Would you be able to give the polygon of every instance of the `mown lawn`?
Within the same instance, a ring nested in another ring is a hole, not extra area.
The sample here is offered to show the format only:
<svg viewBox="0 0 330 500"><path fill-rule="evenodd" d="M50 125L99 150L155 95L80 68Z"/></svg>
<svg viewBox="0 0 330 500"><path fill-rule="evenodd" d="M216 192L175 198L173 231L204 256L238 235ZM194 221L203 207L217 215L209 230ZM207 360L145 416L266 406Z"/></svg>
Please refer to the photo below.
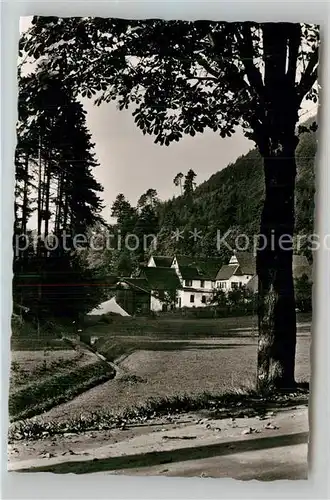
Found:
<svg viewBox="0 0 330 500"><path fill-rule="evenodd" d="M184 345L180 342L164 342L144 344L144 349L138 348L122 360L120 367L123 373L114 379L99 385L83 393L64 404L53 408L42 417L46 421L65 421L95 412L121 412L127 408L144 405L151 399L183 397L194 397L205 392L216 395L227 393L234 393L255 388L257 360L257 338L241 339L237 337L229 339L206 339L192 340ZM309 352L310 339L307 334L298 337L296 368L296 381L308 381L310 372ZM110 345L108 352L113 355L120 345L124 345L123 350L133 347L130 340L126 346L123 338L113 350Z"/></svg>
<svg viewBox="0 0 330 500"><path fill-rule="evenodd" d="M9 397L9 413L11 420L18 420L36 415L48 410L55 406L70 400L85 391L114 377L115 373L113 369L105 363L98 361L94 362L81 366L76 366L69 370L44 377L40 380L36 379L10 392Z"/></svg>
<svg viewBox="0 0 330 500"><path fill-rule="evenodd" d="M109 360L118 362L123 373L114 379L99 385L58 407L53 408L42 417L48 421L52 420L61 421L79 417L79 415L97 411L121 412L126 408L143 405L151 398L171 398L187 396L192 397L205 392L218 395L248 389L255 387L257 360L257 337L251 329L252 318L239 318L235 320L230 318L228 322L213 319L215 323L232 326L221 335L209 335L208 330L198 336L178 335L165 335L142 330L139 335L130 334L125 330L115 336L111 328L95 342L94 347ZM298 334L296 368L296 381L309 381L310 371L310 326L307 322L309 318L300 316L298 320ZM204 326L210 322L201 320Z"/></svg>
<svg viewBox="0 0 330 500"><path fill-rule="evenodd" d="M252 316L235 318L201 319L197 320L185 319L176 319L115 318L109 325L101 322L93 327L89 327L84 333L84 338L89 342L92 338L93 348L105 356L109 361L113 361L137 350L160 351L172 351L185 349L190 346L190 341L237 338L238 344L244 344L246 339L255 339L257 335L257 318ZM304 325L310 321L310 315L300 314L297 319L298 327L298 334L305 329Z"/></svg>
<svg viewBox="0 0 330 500"><path fill-rule="evenodd" d="M101 321L84 329L84 334L86 338L92 337L117 336L158 336L164 339L177 337L183 340L195 337L226 337L236 335L241 335L243 330L252 334L257 334L257 316L249 316L209 319L163 318L145 318L121 317L117 317L107 317L108 323ZM311 314L300 314L297 317L297 323L311 321Z"/></svg>
<svg viewBox="0 0 330 500"><path fill-rule="evenodd" d="M36 350L17 350L12 351L9 399L9 413L11 421L34 416L48 410L57 405L70 400L85 391L114 377L115 371L106 363L99 361L94 354L84 350L75 350L70 345L60 341L64 349L53 349L48 347L52 339L40 338ZM32 349L37 346L29 339L22 336L19 339L19 345L28 346Z"/></svg>
<svg viewBox="0 0 330 500"><path fill-rule="evenodd" d="M185 338L190 337L210 335L211 336L219 336L228 335L230 330L240 328L249 328L256 329L257 326L256 317L250 316L238 318L199 319L170 318L172 319L160 318L155 319L151 318L113 317L109 317L109 324L101 321L94 325L87 327L84 332L87 335L94 336L114 335L129 336L154 335L174 337L178 337L182 336Z"/></svg>
<svg viewBox="0 0 330 500"><path fill-rule="evenodd" d="M11 337L11 351L31 351L58 350L62 351L71 349L72 348L61 339L55 337L43 337L39 338L32 335L30 336L23 336Z"/></svg>
<svg viewBox="0 0 330 500"><path fill-rule="evenodd" d="M91 354L67 349L68 350L43 351L39 350L33 351L13 351L11 355L11 376L10 385L12 391L27 384L36 381L42 381L44 378L64 372L76 367L83 366L91 362Z"/></svg>
<svg viewBox="0 0 330 500"><path fill-rule="evenodd" d="M116 318L110 324L100 323L87 330L88 335L98 337L93 347L110 361L119 361L127 376L113 378L115 373L106 363L92 362L87 359L90 353L83 356L72 349L53 350L13 351L14 371L19 366L16 382L12 382L9 405L11 419L16 420L46 412L43 418L67 419L88 412L108 410L115 411L143 403L150 398L163 398L197 394L203 392L220 394L247 386L252 387L255 380L257 348L256 318L252 317L190 320L185 319L157 320L126 318ZM297 380L309 381L310 363L309 358L310 328L308 324L302 325L310 320L310 316L300 315L298 319L298 336L296 374Z"/></svg>

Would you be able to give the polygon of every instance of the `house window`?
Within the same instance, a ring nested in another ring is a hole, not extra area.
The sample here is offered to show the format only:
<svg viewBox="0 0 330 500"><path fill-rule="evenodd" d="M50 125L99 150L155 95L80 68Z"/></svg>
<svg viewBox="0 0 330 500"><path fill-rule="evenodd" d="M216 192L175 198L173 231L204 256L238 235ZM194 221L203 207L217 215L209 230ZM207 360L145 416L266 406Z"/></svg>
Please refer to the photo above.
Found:
<svg viewBox="0 0 330 500"><path fill-rule="evenodd" d="M231 288L234 289L238 289L239 285L239 283L237 282L232 282L231 284Z"/></svg>
<svg viewBox="0 0 330 500"><path fill-rule="evenodd" d="M192 286L192 280L185 280L185 286L190 287Z"/></svg>
<svg viewBox="0 0 330 500"><path fill-rule="evenodd" d="M194 303L195 296L193 294L191 295L190 296L190 303Z"/></svg>
<svg viewBox="0 0 330 500"><path fill-rule="evenodd" d="M203 295L201 301L203 304L206 304L206 297L207 296Z"/></svg>
<svg viewBox="0 0 330 500"><path fill-rule="evenodd" d="M200 282L200 287L203 288L204 288L205 284L205 282L206 281L202 280Z"/></svg>

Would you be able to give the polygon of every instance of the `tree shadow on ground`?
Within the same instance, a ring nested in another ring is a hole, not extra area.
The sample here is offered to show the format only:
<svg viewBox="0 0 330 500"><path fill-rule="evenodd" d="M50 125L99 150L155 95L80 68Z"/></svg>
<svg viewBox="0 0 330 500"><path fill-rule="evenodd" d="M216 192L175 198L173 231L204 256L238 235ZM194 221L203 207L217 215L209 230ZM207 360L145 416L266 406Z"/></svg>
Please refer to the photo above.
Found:
<svg viewBox="0 0 330 500"><path fill-rule="evenodd" d="M238 441L227 442L203 446L181 448L179 449L167 451L157 451L140 454L80 461L74 461L36 467L20 472L49 472L61 474L70 473L82 474L135 468L139 468L159 465L169 463L203 459L213 457L230 455L238 453L304 444L308 442L308 432L302 432L300 433L258 438L252 438L242 439Z"/></svg>
<svg viewBox="0 0 330 500"><path fill-rule="evenodd" d="M139 350L167 351L192 350L215 350L232 349L240 347L244 347L246 345L253 345L251 344L215 344L198 343L176 342L165 342L161 341L157 342L145 343L138 347Z"/></svg>

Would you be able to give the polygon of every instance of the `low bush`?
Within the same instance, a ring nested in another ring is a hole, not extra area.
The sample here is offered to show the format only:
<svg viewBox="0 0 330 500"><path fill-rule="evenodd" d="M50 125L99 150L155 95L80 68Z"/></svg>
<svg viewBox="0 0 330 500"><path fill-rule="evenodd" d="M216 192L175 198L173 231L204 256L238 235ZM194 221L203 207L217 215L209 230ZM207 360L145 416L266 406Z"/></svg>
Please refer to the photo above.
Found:
<svg viewBox="0 0 330 500"><path fill-rule="evenodd" d="M100 322L107 324L111 324L113 322L113 318L111 316L104 314L103 314L100 319Z"/></svg>
<svg viewBox="0 0 330 500"><path fill-rule="evenodd" d="M256 308L249 304L245 306L244 305L226 306L225 307L219 306L195 307L184 307L168 313L158 313L159 318L172 319L170 318L191 319L210 319L238 317L249 316L253 316L256 312Z"/></svg>
<svg viewBox="0 0 330 500"><path fill-rule="evenodd" d="M107 364L102 362L99 362L79 367L74 370L48 377L41 381L35 381L30 383L10 394L9 399L9 413L12 421L33 416L48 410L54 406L70 400L79 394L93 387L114 377L116 372Z"/></svg>

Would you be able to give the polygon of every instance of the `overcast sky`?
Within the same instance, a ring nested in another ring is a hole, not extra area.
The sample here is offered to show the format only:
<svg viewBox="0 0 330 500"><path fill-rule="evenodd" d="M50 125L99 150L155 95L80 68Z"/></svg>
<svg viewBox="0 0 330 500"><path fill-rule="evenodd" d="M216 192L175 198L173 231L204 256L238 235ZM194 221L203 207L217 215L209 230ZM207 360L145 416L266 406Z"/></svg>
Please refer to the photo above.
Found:
<svg viewBox="0 0 330 500"><path fill-rule="evenodd" d="M96 151L100 166L95 170L95 174L104 187L104 198L109 205L118 193L123 192L131 202L135 203L138 197L149 188L155 188L162 199L168 198L179 192L173 183L174 176L180 171L186 173L191 167L197 175L196 181L201 182L253 147L253 143L245 138L240 132L227 139L223 139L211 131L207 131L194 137L186 136L178 143L174 143L167 147L154 144L155 137L144 135L141 130L137 128L129 111L117 111L115 104L103 104L99 107L93 106L92 101L83 101L87 112L87 124L92 133Z"/></svg>
<svg viewBox="0 0 330 500"><path fill-rule="evenodd" d="M197 175L196 182L199 183L207 179L216 172L224 168L231 162L254 147L254 143L246 139L241 131L237 131L231 138L223 139L218 135L209 130L194 137L186 136L178 143L174 143L167 147L154 144L154 137L143 134L136 126L129 110L118 111L115 103L105 103L98 107L94 106L92 100L83 100L87 114L87 125L91 132L97 158L100 164L94 171L95 177L104 187L103 195L105 207L103 215L109 221L110 207L118 193L124 193L131 203L135 204L140 195L150 188L156 189L161 199L166 199L178 193L178 189L173 185L173 178L179 172L186 173L191 167ZM20 31L24 31L28 28L31 18L21 18Z"/></svg>

